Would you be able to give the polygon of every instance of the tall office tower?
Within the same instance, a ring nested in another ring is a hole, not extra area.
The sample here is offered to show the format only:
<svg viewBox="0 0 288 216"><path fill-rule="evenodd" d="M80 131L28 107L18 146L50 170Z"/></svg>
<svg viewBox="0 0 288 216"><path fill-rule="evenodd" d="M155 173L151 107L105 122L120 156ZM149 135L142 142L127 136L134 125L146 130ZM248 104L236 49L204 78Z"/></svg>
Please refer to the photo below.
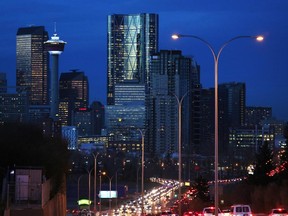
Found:
<svg viewBox="0 0 288 216"><path fill-rule="evenodd" d="M116 14L108 16L108 54L107 77L107 105L115 105L115 85L127 81L135 81L141 84L147 84L149 80L149 63L150 55L158 51L158 14L150 14L144 13L142 14Z"/></svg>
<svg viewBox="0 0 288 216"><path fill-rule="evenodd" d="M88 79L84 72L79 72L75 70L70 71L72 72L61 73L59 83L59 121L60 119L62 125L71 125L71 123L72 111L77 108L88 108L89 102L89 88Z"/></svg>
<svg viewBox="0 0 288 216"><path fill-rule="evenodd" d="M62 41L56 33L54 33L50 40L46 41L45 44L46 49L50 54L52 57L52 63L51 78L51 82L50 86L51 90L50 97L50 116L54 121L58 120L59 104L59 85L58 81L59 73L59 62L58 64L59 59L59 55L64 51L64 47L66 43L67 42Z"/></svg>
<svg viewBox="0 0 288 216"><path fill-rule="evenodd" d="M173 50L174 51L162 50L151 57L151 82L149 100L149 107L148 118L150 121L148 131L146 135L149 140L147 151L156 153L157 154L170 154L178 152L179 141L178 143L179 122L181 124L182 128L180 132L182 140L182 145L183 153L189 154L190 148L190 139L192 112L193 79L194 74L197 69L192 59L187 57L182 56L181 51ZM182 112L182 117L180 120L178 117L179 112L178 108L180 108Z"/></svg>
<svg viewBox="0 0 288 216"><path fill-rule="evenodd" d="M48 64L49 66L48 54L45 49L44 42L48 40L48 34L45 30L44 26L34 26L30 27L23 27L18 29L16 39L16 83L17 87L23 87L17 90L24 89L29 90L29 103L32 105L45 105L49 104L48 89Z"/></svg>
<svg viewBox="0 0 288 216"><path fill-rule="evenodd" d="M0 73L0 93L6 93L7 91L7 84L6 73Z"/></svg>

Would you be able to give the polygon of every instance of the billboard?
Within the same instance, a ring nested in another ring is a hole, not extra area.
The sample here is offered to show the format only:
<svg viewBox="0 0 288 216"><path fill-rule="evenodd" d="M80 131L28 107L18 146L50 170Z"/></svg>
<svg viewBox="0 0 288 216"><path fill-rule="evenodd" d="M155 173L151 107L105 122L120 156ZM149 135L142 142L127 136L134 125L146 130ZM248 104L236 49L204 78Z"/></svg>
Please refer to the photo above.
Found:
<svg viewBox="0 0 288 216"><path fill-rule="evenodd" d="M117 191L100 191L99 194L99 198L105 199L106 198L117 198Z"/></svg>

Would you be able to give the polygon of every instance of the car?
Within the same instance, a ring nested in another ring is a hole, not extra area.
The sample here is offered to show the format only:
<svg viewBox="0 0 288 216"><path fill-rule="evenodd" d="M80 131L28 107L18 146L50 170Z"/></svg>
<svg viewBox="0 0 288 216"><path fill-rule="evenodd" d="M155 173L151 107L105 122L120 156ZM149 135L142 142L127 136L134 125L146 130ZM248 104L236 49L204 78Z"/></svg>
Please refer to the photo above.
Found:
<svg viewBox="0 0 288 216"><path fill-rule="evenodd" d="M177 216L177 214L175 214L170 211L165 211L161 213L160 216Z"/></svg>
<svg viewBox="0 0 288 216"><path fill-rule="evenodd" d="M251 207L248 205L239 204L235 204L230 207L230 215L233 216L252 216Z"/></svg>
<svg viewBox="0 0 288 216"><path fill-rule="evenodd" d="M205 216L211 216L215 215L215 207L207 207L203 208L203 210L202 215ZM222 213L219 207L218 210L218 215L221 215L222 216Z"/></svg>
<svg viewBox="0 0 288 216"><path fill-rule="evenodd" d="M269 216L288 216L288 213L286 209L282 208L274 208L276 209L272 209L269 214Z"/></svg>
<svg viewBox="0 0 288 216"><path fill-rule="evenodd" d="M186 211L188 212L184 212L183 215L184 216L194 216L194 212L192 211Z"/></svg>
<svg viewBox="0 0 288 216"><path fill-rule="evenodd" d="M229 209L223 209L222 211L222 215L225 216L230 216L230 214L231 210Z"/></svg>

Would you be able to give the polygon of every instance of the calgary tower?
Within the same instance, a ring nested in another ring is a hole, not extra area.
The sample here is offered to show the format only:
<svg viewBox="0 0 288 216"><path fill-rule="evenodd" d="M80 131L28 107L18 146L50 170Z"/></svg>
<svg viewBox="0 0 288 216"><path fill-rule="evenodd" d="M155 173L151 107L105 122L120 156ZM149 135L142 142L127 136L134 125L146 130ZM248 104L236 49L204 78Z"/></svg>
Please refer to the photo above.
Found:
<svg viewBox="0 0 288 216"><path fill-rule="evenodd" d="M59 90L58 75L59 65L58 60L59 62L59 56L64 50L64 49L66 42L60 40L59 36L55 33L54 34L50 40L46 41L45 44L46 49L52 57L51 81L50 86L51 90L50 95L50 118L51 118L55 121L59 120L58 119L59 101ZM56 28L55 31L56 32Z"/></svg>

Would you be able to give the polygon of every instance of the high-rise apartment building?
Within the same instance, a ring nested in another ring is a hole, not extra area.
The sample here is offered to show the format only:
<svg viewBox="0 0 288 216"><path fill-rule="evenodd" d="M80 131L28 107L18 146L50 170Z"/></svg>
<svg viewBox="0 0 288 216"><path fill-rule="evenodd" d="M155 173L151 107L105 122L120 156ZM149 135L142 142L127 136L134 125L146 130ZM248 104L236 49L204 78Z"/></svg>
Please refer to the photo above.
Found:
<svg viewBox="0 0 288 216"><path fill-rule="evenodd" d="M224 83L219 85L219 110L221 111L219 115L219 119L225 121L225 124L229 125L229 127L239 127L244 125L245 123L246 100L246 87L245 83L234 82L230 82L228 83Z"/></svg>
<svg viewBox="0 0 288 216"><path fill-rule="evenodd" d="M71 72L61 73L59 83L59 121L60 119L62 125L71 125L71 120L73 110L77 108L88 108L89 102L89 90L88 79L84 72L81 72L73 70Z"/></svg>
<svg viewBox="0 0 288 216"><path fill-rule="evenodd" d="M127 81L135 81L141 84L147 84L150 78L149 67L149 63L150 55L154 53L158 50L158 14L150 14L145 13L141 14L114 14L108 16L108 54L107 77L107 105L115 105L115 85Z"/></svg>
<svg viewBox="0 0 288 216"><path fill-rule="evenodd" d="M48 53L45 49L44 42L48 40L48 34L44 27L45 26L33 26L31 27L22 27L18 29L16 39L16 84L18 89L26 89L29 93L29 103L32 105L45 105L49 104L49 95L48 88L49 90L48 77L48 68L49 64Z"/></svg>
<svg viewBox="0 0 288 216"><path fill-rule="evenodd" d="M205 156L214 156L215 153L214 148L215 139L214 138L215 115L214 102L215 104L214 88L210 88L208 89L202 89L200 95L201 100L200 104L201 112L201 121L200 125L201 131L200 133L201 145L199 149L199 154Z"/></svg>
<svg viewBox="0 0 288 216"><path fill-rule="evenodd" d="M219 134L218 132L219 140L219 163L221 163L223 159L229 157L229 138L230 130L233 129L243 127L245 124L246 93L246 88L245 83L230 82L228 83L219 84L218 91L219 118ZM202 112L201 117L201 138L202 146L200 152L201 154L209 156L214 155L214 131L215 116L214 97L214 87L209 89L202 89L201 94L201 108Z"/></svg>
<svg viewBox="0 0 288 216"><path fill-rule="evenodd" d="M219 99L218 97L219 113L219 154L223 156L228 155L229 139L229 132L230 128L238 128L244 126L245 122L246 97L246 87L245 83L233 82L225 83L219 85L218 91Z"/></svg>
<svg viewBox="0 0 288 216"><path fill-rule="evenodd" d="M178 152L178 133L181 133L182 146L185 154L191 153L192 146L190 138L192 122L192 96L194 92L193 89L193 76L195 79L195 71L197 74L197 68L191 58L185 57L182 55L181 51L175 50L161 50L159 53L155 54L151 57L151 83L150 87L148 119L149 119L146 136L149 140L146 148L150 153L163 154L172 154ZM182 118L178 119L179 109L182 111ZM180 122L182 129L178 131Z"/></svg>

